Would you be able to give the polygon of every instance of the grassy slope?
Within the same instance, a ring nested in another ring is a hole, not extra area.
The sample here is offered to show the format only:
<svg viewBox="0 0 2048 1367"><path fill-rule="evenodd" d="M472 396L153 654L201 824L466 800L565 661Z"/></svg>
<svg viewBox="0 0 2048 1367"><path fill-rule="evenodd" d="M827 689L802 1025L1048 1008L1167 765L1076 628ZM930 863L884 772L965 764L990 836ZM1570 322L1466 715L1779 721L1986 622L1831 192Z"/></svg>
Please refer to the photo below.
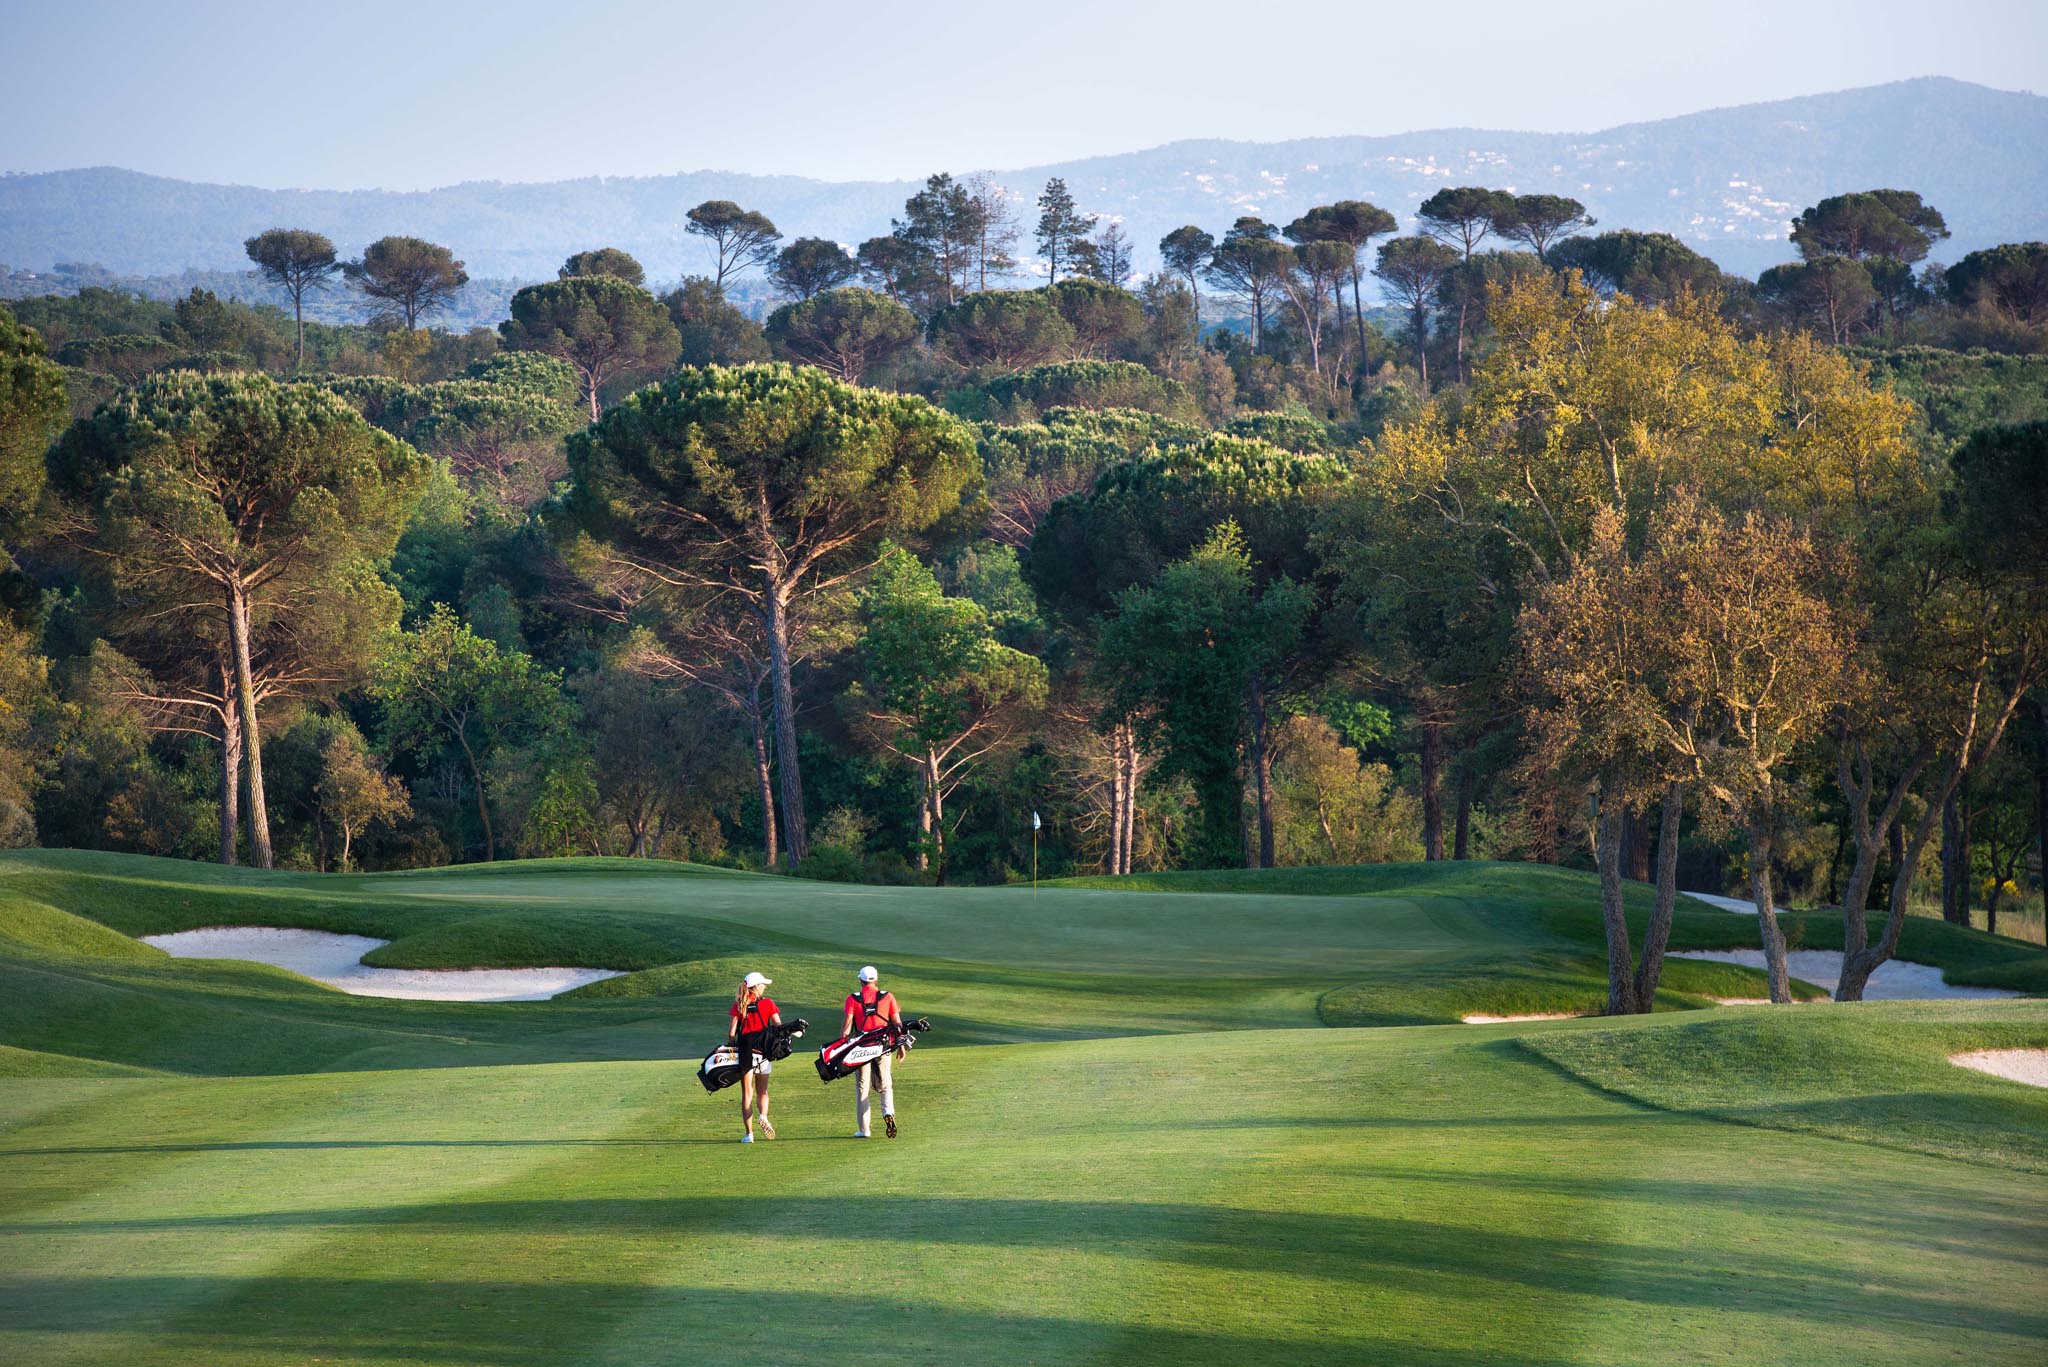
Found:
<svg viewBox="0 0 2048 1367"><path fill-rule="evenodd" d="M356 879L270 878L115 857L39 854L0 859L0 1098L0 1360L187 1364L640 1363L744 1354L810 1362L868 1341L911 1363L984 1356L1014 1362L1379 1361L1423 1364L2037 1362L2048 1324L2037 1293L2048 1184L2033 1170L2048 1124L2048 1095L1948 1067L1947 1048L2048 1038L2048 1005L2026 1002L1672 1013L1645 1021L1355 1031L1303 1030L1350 992L1361 1015L1456 1013L1517 964L1549 964L1542 1000L1584 991L1591 912L1585 879L1530 869L1362 870L1149 893L1122 887L903 894L605 863ZM896 1144L845 1141L851 1094L792 1067L777 1077L778 1144L736 1147L731 1097L706 1098L689 1076L740 964L766 962L785 1006L817 1016L868 956L941 1028L899 1074L908 1135ZM139 931L228 922L314 925L419 940L452 958L512 942L601 954L631 944L681 959L553 1003L462 1006L346 998L271 969L169 960L68 913ZM1682 941L1742 944L1754 922L1704 911L1681 918ZM2025 957L1971 942L1955 952L2011 964Z"/></svg>

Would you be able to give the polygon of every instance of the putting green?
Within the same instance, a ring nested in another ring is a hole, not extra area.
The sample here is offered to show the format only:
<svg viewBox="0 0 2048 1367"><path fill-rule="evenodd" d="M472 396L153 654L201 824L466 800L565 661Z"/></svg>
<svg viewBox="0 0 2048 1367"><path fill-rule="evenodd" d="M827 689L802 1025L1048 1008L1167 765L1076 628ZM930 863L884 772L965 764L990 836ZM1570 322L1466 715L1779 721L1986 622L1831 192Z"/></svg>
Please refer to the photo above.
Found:
<svg viewBox="0 0 2048 1367"><path fill-rule="evenodd" d="M2048 1043L2048 1001L1673 1010L1633 1021L1331 1030L1315 1023L1338 1014L1449 1018L1483 998L1553 1000L1587 991L1591 884L1571 873L1498 867L1369 870L1182 889L876 890L600 864L329 880L41 852L0 862L0 1188L0 1361L198 1364L649 1364L743 1355L806 1363L863 1351L914 1362L1854 1363L2039 1362L2048 1333L2040 1292L2048 1217L2048 1094L1945 1065L1943 1050ZM692 1077L740 962L766 967L786 1011L822 1018L865 958L939 1026L897 1074L904 1138L852 1141L849 1084L819 1085L799 1054L776 1078L777 1142L739 1147L733 1095L705 1096ZM92 924L139 934L222 922L361 930L473 963L538 950L643 951L639 972L553 1003L468 1006L347 998L273 970L168 960ZM2034 973L2038 948L1978 936L1954 941L1954 969ZM1687 942L1745 943L1754 922L1705 910L1683 918Z"/></svg>

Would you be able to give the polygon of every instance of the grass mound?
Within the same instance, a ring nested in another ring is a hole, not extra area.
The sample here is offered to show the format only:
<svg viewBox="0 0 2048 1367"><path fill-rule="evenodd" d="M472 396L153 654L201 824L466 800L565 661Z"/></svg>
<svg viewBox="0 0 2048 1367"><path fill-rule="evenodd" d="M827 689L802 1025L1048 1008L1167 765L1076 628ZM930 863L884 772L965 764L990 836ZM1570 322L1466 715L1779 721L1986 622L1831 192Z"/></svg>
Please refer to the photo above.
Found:
<svg viewBox="0 0 2048 1367"><path fill-rule="evenodd" d="M0 897L0 940L22 950L107 959L139 961L160 961L167 957L163 952L94 921L45 904L17 897Z"/></svg>
<svg viewBox="0 0 2048 1367"><path fill-rule="evenodd" d="M561 912L516 910L440 925L393 941L366 954L362 962L373 966L416 969L509 968L559 966L635 970L735 953L750 945L745 935L700 922L593 910L567 915Z"/></svg>
<svg viewBox="0 0 2048 1367"><path fill-rule="evenodd" d="M1323 1023L1333 1026L1391 1026L1454 1023L1469 1015L1595 1015L1603 1009L1607 998L1606 963L1597 957L1535 951L1510 957L1474 958L1421 966L1398 980L1376 979L1335 989L1323 995L1317 1009ZM1760 970L1710 961L1666 959L1655 1005L1659 1011L1711 1008L1719 998L1754 998L1768 995L1768 980ZM1794 996L1801 1000L1822 999L1827 993L1814 985L1794 980Z"/></svg>
<svg viewBox="0 0 2048 1367"><path fill-rule="evenodd" d="M1793 1012L1770 1008L1733 1008L1712 1016L1530 1034L1522 1045L1594 1087L1662 1109L1773 1129L1804 1132L2048 1174L2048 1093L1954 1067L1947 1056L1965 1050L2048 1046L2048 1002L2007 1002L1992 1012L1973 1002L1870 1003Z"/></svg>

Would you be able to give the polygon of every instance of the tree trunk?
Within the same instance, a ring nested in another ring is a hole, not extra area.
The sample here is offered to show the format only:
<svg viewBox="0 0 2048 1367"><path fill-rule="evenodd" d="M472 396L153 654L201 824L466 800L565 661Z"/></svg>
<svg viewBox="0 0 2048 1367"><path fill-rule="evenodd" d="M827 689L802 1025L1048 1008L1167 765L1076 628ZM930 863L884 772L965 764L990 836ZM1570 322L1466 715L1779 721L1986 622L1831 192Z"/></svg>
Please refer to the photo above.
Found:
<svg viewBox="0 0 2048 1367"><path fill-rule="evenodd" d="M1651 834L1646 812L1631 810L1624 813L1624 864L1628 879L1639 882L1649 882L1651 874Z"/></svg>
<svg viewBox="0 0 2048 1367"><path fill-rule="evenodd" d="M465 726L457 727L454 733L469 765L475 791L480 821L486 845L486 862L495 862L495 846L494 831L491 823L486 788L479 761L469 741Z"/></svg>
<svg viewBox="0 0 2048 1367"><path fill-rule="evenodd" d="M920 871L929 870L933 836L933 808L934 790L933 767L929 752L920 763L919 823L919 842L914 865Z"/></svg>
<svg viewBox="0 0 2048 1367"><path fill-rule="evenodd" d="M764 828L764 870L774 870L778 858L778 836L773 783L765 729L763 711L760 705L759 685L756 681L751 694L751 704L747 712L753 749L756 775Z"/></svg>
<svg viewBox="0 0 2048 1367"><path fill-rule="evenodd" d="M297 335L297 357L294 370L303 370L305 339L301 290L294 293L295 320Z"/></svg>
<svg viewBox="0 0 2048 1367"><path fill-rule="evenodd" d="M237 864L240 817L239 800L243 763L240 717L237 709L230 700L221 713L223 751L220 796L220 863L231 866ZM224 695L231 700L232 669L223 669Z"/></svg>
<svg viewBox="0 0 2048 1367"><path fill-rule="evenodd" d="M1472 806L1472 796L1469 782L1462 782L1457 786L1454 822L1453 860L1464 861L1470 859L1470 822Z"/></svg>
<svg viewBox="0 0 2048 1367"><path fill-rule="evenodd" d="M767 624L770 652L771 695L775 720L776 759L780 782L782 829L792 869L808 855L808 840L799 760L789 653L788 586L771 578L766 586Z"/></svg>
<svg viewBox="0 0 2048 1367"><path fill-rule="evenodd" d="M1134 872L1135 828L1140 789L1140 770L1135 729L1127 725L1121 728L1120 748L1123 757L1125 798L1122 819L1122 865L1120 872L1127 874Z"/></svg>
<svg viewBox="0 0 2048 1367"><path fill-rule="evenodd" d="M1353 303L1353 316L1356 328L1359 351L1359 362L1361 369L1365 363L1367 348L1366 330L1362 315L1360 270L1359 272L1355 254L1351 272L1354 298Z"/></svg>
<svg viewBox="0 0 2048 1367"><path fill-rule="evenodd" d="M1952 924L1968 926L1970 917L1970 837L1965 784L1959 781L1950 791L1942 805L1941 894L1943 919Z"/></svg>
<svg viewBox="0 0 2048 1367"><path fill-rule="evenodd" d="M1421 724L1420 760L1424 830L1425 859L1431 861L1444 860L1442 785L1444 726L1440 721L1425 718Z"/></svg>
<svg viewBox="0 0 2048 1367"><path fill-rule="evenodd" d="M1125 810L1129 797L1127 786L1122 730L1121 726L1111 729L1109 738L1112 754L1110 845L1107 860L1108 871L1112 876L1125 872L1124 863Z"/></svg>
<svg viewBox="0 0 2048 1367"><path fill-rule="evenodd" d="M1623 1015L1637 1013L1630 935L1625 916L1620 858L1623 805L1618 795L1603 792L1600 797L1596 841L1596 857L1608 961L1608 996L1604 1014Z"/></svg>
<svg viewBox="0 0 2048 1367"><path fill-rule="evenodd" d="M1418 348L1418 361L1422 394L1426 397L1429 391L1429 383L1427 363L1426 311L1424 305L1419 302L1413 311L1413 322Z"/></svg>
<svg viewBox="0 0 2048 1367"><path fill-rule="evenodd" d="M1270 729L1264 684L1254 682L1250 692L1251 757L1256 795L1258 838L1257 867L1269 869L1276 865Z"/></svg>
<svg viewBox="0 0 2048 1367"><path fill-rule="evenodd" d="M248 604L243 586L237 582L228 586L228 611L235 677L235 705L239 713L247 790L252 859L257 867L267 869L274 867L262 767L261 744L254 694Z"/></svg>
<svg viewBox="0 0 2048 1367"><path fill-rule="evenodd" d="M352 827L347 824L342 824L343 843L340 855L340 870L347 873L350 869L352 838Z"/></svg>
<svg viewBox="0 0 2048 1367"><path fill-rule="evenodd" d="M1656 854L1655 903L1635 973L1634 994L1636 1009L1644 1013L1652 1011L1675 910L1678 850L1683 808L1683 786L1673 781L1665 786Z"/></svg>
<svg viewBox="0 0 2048 1367"><path fill-rule="evenodd" d="M946 876L946 854L947 850L944 826L944 799L936 755L928 760L929 804L932 843L937 865L937 882L943 886Z"/></svg>
<svg viewBox="0 0 2048 1367"><path fill-rule="evenodd" d="M2041 859L2041 887L2044 915L2048 915L2048 688L2044 688L2033 699L2033 709L2037 727L2037 744L2035 764L2036 814L2036 836Z"/></svg>
<svg viewBox="0 0 2048 1367"><path fill-rule="evenodd" d="M1747 839L1752 898L1757 910L1763 952L1766 960L1770 1001L1782 1004L1791 1002L1786 943L1776 914L1770 868L1773 844L1769 814L1752 815L1748 826Z"/></svg>

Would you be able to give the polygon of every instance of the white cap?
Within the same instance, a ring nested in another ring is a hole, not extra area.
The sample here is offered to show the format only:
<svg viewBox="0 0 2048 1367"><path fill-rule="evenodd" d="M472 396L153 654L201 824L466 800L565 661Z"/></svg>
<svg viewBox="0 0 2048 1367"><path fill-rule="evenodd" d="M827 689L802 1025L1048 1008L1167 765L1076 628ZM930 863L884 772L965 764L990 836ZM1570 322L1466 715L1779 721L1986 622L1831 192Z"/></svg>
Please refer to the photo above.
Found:
<svg viewBox="0 0 2048 1367"><path fill-rule="evenodd" d="M875 982L878 978L878 971L873 965L861 967L857 976L860 982Z"/></svg>
<svg viewBox="0 0 2048 1367"><path fill-rule="evenodd" d="M766 987L772 983L771 979L758 972L748 972L743 981L743 987L754 988Z"/></svg>

